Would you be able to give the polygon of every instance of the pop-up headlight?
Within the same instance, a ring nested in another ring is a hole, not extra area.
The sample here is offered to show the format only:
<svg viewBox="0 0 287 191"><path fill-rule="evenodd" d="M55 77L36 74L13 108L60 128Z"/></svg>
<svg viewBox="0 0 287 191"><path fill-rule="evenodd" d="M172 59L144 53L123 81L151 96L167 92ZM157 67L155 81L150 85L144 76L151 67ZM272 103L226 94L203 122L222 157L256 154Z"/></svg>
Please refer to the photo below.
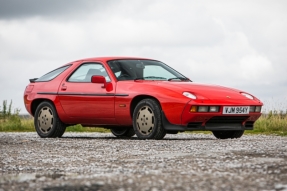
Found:
<svg viewBox="0 0 287 191"><path fill-rule="evenodd" d="M196 99L196 96L194 94L187 92L183 92L182 94L187 97L192 99Z"/></svg>
<svg viewBox="0 0 287 191"><path fill-rule="evenodd" d="M249 94L245 93L241 93L242 95L249 99L253 100L254 99L253 96L252 96Z"/></svg>

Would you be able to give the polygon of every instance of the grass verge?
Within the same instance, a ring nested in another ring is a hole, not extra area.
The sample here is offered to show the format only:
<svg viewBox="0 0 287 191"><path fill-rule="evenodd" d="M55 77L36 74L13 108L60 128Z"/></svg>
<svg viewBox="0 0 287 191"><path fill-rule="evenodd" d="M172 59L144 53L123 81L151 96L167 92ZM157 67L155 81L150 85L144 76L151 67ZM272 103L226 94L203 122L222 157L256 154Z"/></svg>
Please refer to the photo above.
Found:
<svg viewBox="0 0 287 191"><path fill-rule="evenodd" d="M244 133L246 134L264 134L269 135L273 134L274 135L287 136L287 113L278 113L273 111L268 114L264 114L258 119L254 125L254 130L249 130ZM13 114L8 117L0 119L0 132L31 132L35 131L33 119L24 119L20 118L18 114ZM83 127L80 125L76 125L67 127L66 132L97 132L106 133L111 131L109 129L101 128L87 127ZM205 133L211 133L208 131L200 131L200 133L204 132ZM198 133L198 131L195 131L191 133Z"/></svg>
<svg viewBox="0 0 287 191"><path fill-rule="evenodd" d="M10 118L4 121L2 120L0 120L0 132L34 132L35 130L33 119L20 119L19 116L17 120L17 118ZM67 127L66 132L94 132L107 133L111 131L109 129L94 127L82 127L82 126L78 124L79 125L75 125Z"/></svg>

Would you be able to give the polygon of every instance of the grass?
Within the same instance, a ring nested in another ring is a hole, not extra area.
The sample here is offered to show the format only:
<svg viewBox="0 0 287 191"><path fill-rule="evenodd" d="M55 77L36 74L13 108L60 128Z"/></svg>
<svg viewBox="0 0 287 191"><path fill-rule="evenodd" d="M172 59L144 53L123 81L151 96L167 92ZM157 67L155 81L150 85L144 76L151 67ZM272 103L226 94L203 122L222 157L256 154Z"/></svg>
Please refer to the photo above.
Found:
<svg viewBox="0 0 287 191"><path fill-rule="evenodd" d="M244 133L248 134L262 134L271 135L271 134L283 136L287 136L287 112L273 110L266 114L262 114L262 116L255 122L254 126L254 130L249 130ZM31 132L35 131L33 119L31 118L21 118L19 115L19 110L16 109L13 114L11 113L12 101L10 103L7 107L7 101L3 101L2 111L0 107L0 132ZM66 132L97 132L106 133L111 131L105 128L83 127L80 125L75 125L67 127ZM197 134L197 131L192 132ZM205 133L209 133L208 131ZM199 132L202 133L202 131Z"/></svg>
<svg viewBox="0 0 287 191"><path fill-rule="evenodd" d="M274 134L283 136L287 136L287 113L279 112L275 111L271 111L267 114L263 114L256 122L254 126L254 130L252 131L247 131L247 133L255 133Z"/></svg>
<svg viewBox="0 0 287 191"><path fill-rule="evenodd" d="M262 134L271 135L271 134L283 136L287 136L287 114L272 112L268 113L270 114L264 114L258 119L254 125L254 130L247 130L245 134ZM0 119L0 132L31 132L35 131L33 120L34 119L22 119L17 115L12 115L8 118L4 119ZM87 127L82 127L80 124L72 126L67 127L66 132L97 132L106 133L111 131L108 129L103 128ZM192 132L197 134L197 131ZM209 133L208 131L205 133ZM202 133L202 131L199 132Z"/></svg>
<svg viewBox="0 0 287 191"><path fill-rule="evenodd" d="M11 118L4 121L2 120L0 120L0 132L34 132L35 130L34 123L33 119L21 119L19 116L17 120L13 116L13 119ZM77 125L75 125L67 127L66 132L94 132L107 133L111 131L109 129L94 127L83 127L79 124Z"/></svg>

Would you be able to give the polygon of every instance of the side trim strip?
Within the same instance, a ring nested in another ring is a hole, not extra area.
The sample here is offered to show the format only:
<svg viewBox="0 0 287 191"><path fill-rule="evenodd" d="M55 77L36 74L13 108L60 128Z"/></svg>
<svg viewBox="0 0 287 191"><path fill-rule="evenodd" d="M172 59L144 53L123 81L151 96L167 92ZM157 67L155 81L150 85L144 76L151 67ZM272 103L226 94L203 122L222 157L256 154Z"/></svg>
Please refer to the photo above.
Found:
<svg viewBox="0 0 287 191"><path fill-rule="evenodd" d="M123 96L121 97L129 96L129 94L115 94L115 96Z"/></svg>
<svg viewBox="0 0 287 191"><path fill-rule="evenodd" d="M96 94L92 93L83 93L69 92L59 92L58 95L67 95L76 96L74 95L79 96L112 96L116 95L114 93L100 94L94 93Z"/></svg>
<svg viewBox="0 0 287 191"><path fill-rule="evenodd" d="M48 95L57 95L59 93L55 92L37 92L37 94Z"/></svg>
<svg viewBox="0 0 287 191"><path fill-rule="evenodd" d="M59 92L61 93L53 92L39 92L36 94L47 95L67 95L76 96L74 95L81 96L116 96L125 97L130 95L128 94L116 94L112 93L100 94L84 93L67 92Z"/></svg>

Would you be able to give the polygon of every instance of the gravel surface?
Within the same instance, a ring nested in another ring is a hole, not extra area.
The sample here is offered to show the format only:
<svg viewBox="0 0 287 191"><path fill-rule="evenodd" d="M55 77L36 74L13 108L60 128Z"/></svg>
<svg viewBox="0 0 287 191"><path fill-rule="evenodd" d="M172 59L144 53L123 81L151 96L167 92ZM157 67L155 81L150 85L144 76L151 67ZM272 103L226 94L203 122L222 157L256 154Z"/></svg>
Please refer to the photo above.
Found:
<svg viewBox="0 0 287 191"><path fill-rule="evenodd" d="M129 190L228 190L266 190L287 191L287 137L255 135L245 135L239 139L218 140L210 134L187 134L167 135L164 140L139 140L134 137L130 139L119 139L108 133L65 133L63 138L49 139L39 138L36 133L0 133L0 190L42 190L46 191L55 190L116 190L120 191Z"/></svg>

